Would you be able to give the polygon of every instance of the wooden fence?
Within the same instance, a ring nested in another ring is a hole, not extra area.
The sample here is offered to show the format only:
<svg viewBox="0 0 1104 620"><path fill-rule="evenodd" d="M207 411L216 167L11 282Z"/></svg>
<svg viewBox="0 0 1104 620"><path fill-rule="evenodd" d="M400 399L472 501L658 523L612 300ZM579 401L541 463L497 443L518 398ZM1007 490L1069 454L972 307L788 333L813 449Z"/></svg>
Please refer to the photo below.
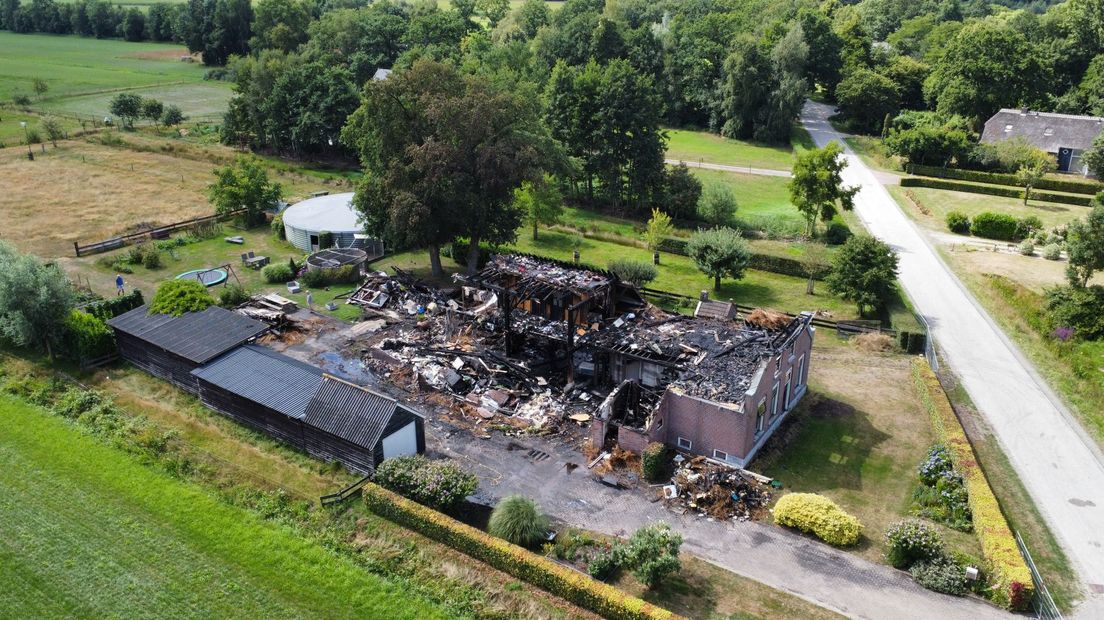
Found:
<svg viewBox="0 0 1104 620"><path fill-rule="evenodd" d="M195 218L129 234L122 235L101 241L84 245L74 242L74 250L77 257L105 252L123 247L133 242L148 239L152 240L167 238L171 233L197 225L225 220L244 213L246 209L242 209L222 215L217 214Z"/></svg>
<svg viewBox="0 0 1104 620"><path fill-rule="evenodd" d="M358 493L361 489L372 478L370 473L347 487L337 492L319 497L322 506L331 506L340 504Z"/></svg>

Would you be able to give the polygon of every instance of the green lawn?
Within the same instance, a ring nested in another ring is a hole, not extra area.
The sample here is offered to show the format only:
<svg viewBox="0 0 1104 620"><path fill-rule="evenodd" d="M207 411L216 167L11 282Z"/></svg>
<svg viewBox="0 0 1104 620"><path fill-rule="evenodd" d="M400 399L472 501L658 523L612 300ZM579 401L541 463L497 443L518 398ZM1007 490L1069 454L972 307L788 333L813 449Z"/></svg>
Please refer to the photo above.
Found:
<svg viewBox="0 0 1104 620"><path fill-rule="evenodd" d="M711 132L677 129L667 129L668 143L667 158L684 160L690 162L698 162L781 170L791 170L794 160L793 151L809 148L811 141L806 131L796 127L790 144L780 145L770 145L741 140L727 139Z"/></svg>
<svg viewBox="0 0 1104 620"><path fill-rule="evenodd" d="M220 120L227 107L233 93L229 82L213 81L197 83L164 85L127 90L133 94L179 106L189 121L206 120ZM47 100L40 106L44 112L85 118L100 117L108 114L111 99L116 96L117 92L102 92L94 94Z"/></svg>
<svg viewBox="0 0 1104 620"><path fill-rule="evenodd" d="M24 122L28 125L27 129L33 129L37 130L42 140L48 142L48 138L45 133L40 127L41 119L39 115L9 109L0 111L0 148L22 144L25 142L26 135L25 130L19 123ZM62 126L63 130L71 132L80 129L80 124L74 120L61 118L58 119ZM36 150L40 147L35 146Z"/></svg>
<svg viewBox="0 0 1104 620"><path fill-rule="evenodd" d="M198 63L181 62L180 57L187 54L186 49L178 45L150 43L134 43L117 40L100 40L85 37L18 34L0 31L0 83L0 101L8 102L14 94L20 93L32 96L32 109L42 108L101 118L108 113L106 108L100 110L100 100L82 98L70 104L65 101L71 97L105 93L127 89L147 89L138 93L158 96L168 103L179 105L187 112L210 109L223 91L229 96L229 85L202 80L206 69ZM50 88L41 101L32 95L32 78L43 78ZM110 95L104 94L101 101L106 102Z"/></svg>
<svg viewBox="0 0 1104 620"><path fill-rule="evenodd" d="M726 185L730 187L737 201L736 219L757 230L763 228L766 221L774 221L783 222L787 228L795 230L798 234L804 230L804 221L800 214L790 201L787 178L735 173L703 169L691 169L692 173L706 186L713 184Z"/></svg>
<svg viewBox="0 0 1104 620"><path fill-rule="evenodd" d="M8 618L57 617L334 618L341 617L412 618L445 617L438 609L317 545L307 542L281 527L262 522L249 513L219 502L206 492L142 465L126 454L86 436L52 415L3 395L0 406L5 422L0 428L0 454L5 465L0 471L0 571L5 585L0 590L0 606Z"/></svg>
<svg viewBox="0 0 1104 620"><path fill-rule="evenodd" d="M905 188L895 185L886 187L901 206L904 212L926 226L935 230L947 232L945 217L948 212L957 211L965 214L971 218L984 211L1002 212L1017 217L1036 216L1049 228L1064 225L1075 219L1081 218L1088 214L1089 208L1073 205L1043 202L1032 200L1025 206L1022 199L920 187ZM929 214L922 213L918 207L923 207Z"/></svg>

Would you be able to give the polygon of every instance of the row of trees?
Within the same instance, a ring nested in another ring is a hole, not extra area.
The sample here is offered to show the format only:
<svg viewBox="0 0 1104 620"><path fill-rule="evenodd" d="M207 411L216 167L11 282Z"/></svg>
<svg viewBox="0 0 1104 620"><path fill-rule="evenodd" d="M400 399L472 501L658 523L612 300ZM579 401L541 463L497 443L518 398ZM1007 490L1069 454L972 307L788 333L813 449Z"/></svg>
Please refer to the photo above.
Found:
<svg viewBox="0 0 1104 620"><path fill-rule="evenodd" d="M109 112L119 119L122 127L131 128L136 120L144 119L153 124L159 123L167 127L178 125L186 119L180 107L171 104L167 106L159 100L152 98L147 98L131 93L120 93L112 98L109 105Z"/></svg>

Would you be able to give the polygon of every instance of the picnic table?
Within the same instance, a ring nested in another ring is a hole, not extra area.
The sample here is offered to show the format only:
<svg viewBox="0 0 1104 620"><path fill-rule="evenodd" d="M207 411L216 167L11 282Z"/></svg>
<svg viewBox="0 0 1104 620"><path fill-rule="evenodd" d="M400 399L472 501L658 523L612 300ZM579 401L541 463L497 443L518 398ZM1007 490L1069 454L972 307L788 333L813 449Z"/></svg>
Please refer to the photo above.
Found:
<svg viewBox="0 0 1104 620"><path fill-rule="evenodd" d="M253 256L246 259L245 264L249 267L253 269L259 269L269 263L269 258L266 256Z"/></svg>

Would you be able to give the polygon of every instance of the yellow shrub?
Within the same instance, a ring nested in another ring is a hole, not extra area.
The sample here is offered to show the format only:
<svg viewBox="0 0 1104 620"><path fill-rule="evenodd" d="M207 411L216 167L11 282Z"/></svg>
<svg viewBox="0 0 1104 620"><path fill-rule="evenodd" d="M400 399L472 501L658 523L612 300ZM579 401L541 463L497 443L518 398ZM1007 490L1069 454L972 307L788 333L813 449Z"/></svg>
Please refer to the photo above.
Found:
<svg viewBox="0 0 1104 620"><path fill-rule="evenodd" d="M484 562L517 578L535 585L606 618L617 620L678 620L679 616L559 564L402 497L373 483L368 483L361 489L368 508L379 515Z"/></svg>
<svg viewBox="0 0 1104 620"><path fill-rule="evenodd" d="M930 417L934 429L940 441L947 446L957 471L963 475L968 493L974 528L980 542L990 582L997 585L995 601L1013 610L1026 610L1034 594L1034 586L1031 574L1019 550L1013 534L959 421L936 376L922 359L917 359L913 365L913 376L922 402Z"/></svg>
<svg viewBox="0 0 1104 620"><path fill-rule="evenodd" d="M837 546L847 546L855 544L860 538L863 527L857 518L845 512L829 498L812 493L792 493L781 497L774 509L774 519L777 524L796 528L813 534L825 542Z"/></svg>

